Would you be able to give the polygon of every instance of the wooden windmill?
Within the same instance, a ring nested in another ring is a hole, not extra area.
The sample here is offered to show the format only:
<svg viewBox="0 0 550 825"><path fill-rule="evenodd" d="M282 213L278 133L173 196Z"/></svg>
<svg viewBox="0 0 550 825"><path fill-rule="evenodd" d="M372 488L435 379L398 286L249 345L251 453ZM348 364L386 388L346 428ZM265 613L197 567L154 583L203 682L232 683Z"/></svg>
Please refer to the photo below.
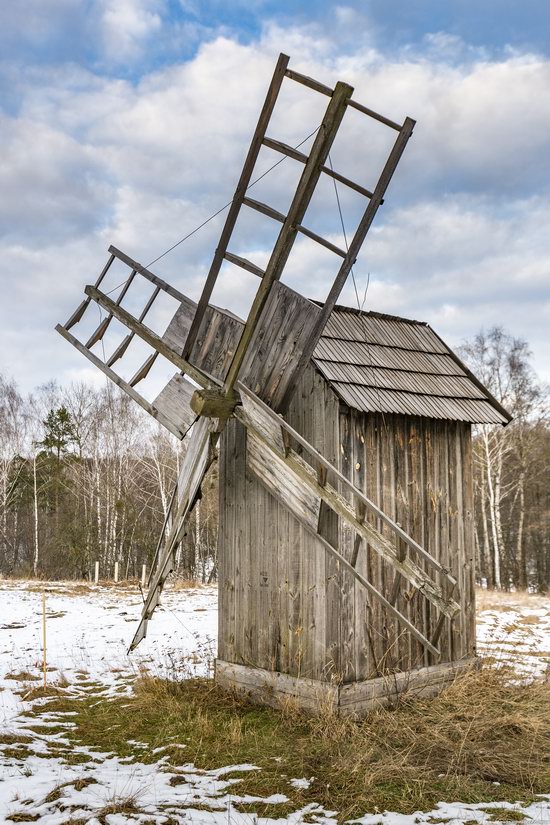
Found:
<svg viewBox="0 0 550 825"><path fill-rule="evenodd" d="M187 449L158 546L141 619L131 647L144 637L209 465L220 456L219 614L220 623L217 679L265 702L289 694L313 708L324 695L344 713L359 713L406 682L433 691L474 655L473 627L470 421L507 421L507 415L427 325L338 307L336 303L414 127L409 117L399 125L353 100L351 86L339 82L333 89L288 68L288 56L279 58L198 305L115 247L95 286L86 286L86 298L59 332L174 435L187 438ZM326 160L343 118L351 107L397 135L373 191L335 172ZM285 77L329 98L325 113L308 155L266 135L270 119ZM307 210L322 175L363 195L367 203L349 247L342 250L306 227ZM280 281L294 243L303 234L332 252L339 263L325 303L313 303ZM247 192L262 145L304 166L286 215L248 196ZM232 235L243 206L281 225L265 270L230 251ZM258 279L258 287L246 322L209 304L223 261L240 267ZM134 388L147 375L159 354L178 367L176 374L153 402L149 402ZM113 369L136 335L152 349L141 368L126 382ZM161 291L177 300L177 310L162 336L145 324L145 317ZM84 344L69 331L95 302L108 314ZM146 278L155 288L138 318L121 305L133 283ZM110 357L101 359L91 350L101 340L114 317L129 330ZM116 301L99 289L108 269L116 259L129 269ZM442 512L452 506L456 523ZM401 673L388 685L387 672Z"/></svg>

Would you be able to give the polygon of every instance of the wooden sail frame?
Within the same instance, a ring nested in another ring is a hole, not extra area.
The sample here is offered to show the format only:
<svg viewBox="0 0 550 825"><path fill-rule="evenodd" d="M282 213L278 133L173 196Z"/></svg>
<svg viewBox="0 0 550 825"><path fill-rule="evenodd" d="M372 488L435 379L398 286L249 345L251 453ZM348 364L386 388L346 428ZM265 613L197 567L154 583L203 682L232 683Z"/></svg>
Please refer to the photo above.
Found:
<svg viewBox="0 0 550 825"><path fill-rule="evenodd" d="M411 117L398 124L355 101L352 86L338 82L334 89L288 68L289 57L280 55L199 302L195 303L116 247L109 247L109 259L94 285L85 287L86 297L59 332L133 399L177 437L183 439L197 417L192 410L194 384L230 399L229 409L248 431L247 465L264 486L286 506L312 536L432 654L438 656L437 641L446 617L451 619L461 607L452 599L457 583L452 574L367 497L277 414L287 408L295 387L312 354L381 204L415 124ZM131 648L143 638L167 576L174 564L174 552L207 470L215 457L214 449L225 420L201 416L189 435L189 444L157 551L157 564L151 575L142 617ZM193 353L209 313L218 312L209 303L224 260L240 267L260 280L247 320L232 324L228 364L217 376L196 362ZM353 108L398 133L373 191L325 165L347 108ZM369 200L347 250L343 250L304 225L306 213L321 176L325 174ZM308 155L266 134L285 77L330 98ZM341 260L325 303L318 307L280 282L293 245L300 234L318 243ZM246 195L262 145L294 160L304 167L286 215ZM242 206L257 211L282 225L264 270L229 250L229 246ZM441 612L432 639L426 638L395 606L400 580L405 579ZM175 349L167 333L161 337L143 322L161 291L179 301L181 349ZM170 385L170 416L160 408L162 394L151 404L134 387L147 375L159 354L179 369ZM361 546L370 547L396 570L392 597L388 599L355 569ZM328 507L356 533L352 560L346 559L323 531L321 512ZM112 369L137 334L153 350L128 382ZM155 286L140 316L135 317L121 303L139 275ZM102 339L114 317L128 329L127 335L104 362L90 350ZM84 344L68 331L80 321L92 301L107 313ZM129 268L129 275L115 301L99 288L115 258ZM394 533L396 546L365 518L368 511ZM439 584L411 558L411 552L439 578ZM308 453L309 462L296 452L292 444ZM181 399L182 415L173 414ZM296 494L290 498L286 493L291 486Z"/></svg>

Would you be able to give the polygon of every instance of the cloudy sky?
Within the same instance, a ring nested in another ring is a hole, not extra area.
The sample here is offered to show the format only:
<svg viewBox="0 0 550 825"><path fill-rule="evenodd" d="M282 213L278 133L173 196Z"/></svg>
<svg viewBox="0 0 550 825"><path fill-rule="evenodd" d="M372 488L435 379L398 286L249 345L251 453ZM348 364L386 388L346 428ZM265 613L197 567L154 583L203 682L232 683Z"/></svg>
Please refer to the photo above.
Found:
<svg viewBox="0 0 550 825"><path fill-rule="evenodd" d="M547 0L360 0L339 4L301 0L24 0L0 3L0 208L2 277L0 372L16 377L24 390L55 377L61 382L92 378L96 371L52 330L79 302L84 284L95 282L112 242L145 265L230 200L278 52L290 54L291 66L331 85L341 78L354 86L356 99L399 122L409 114L418 124L355 269L360 293L370 277L366 308L427 320L451 345L497 323L530 342L538 372L550 380L550 11ZM334 167L372 189L394 133L351 112L331 153ZM152 267L189 296L198 297L223 221L222 215ZM327 100L286 80L270 134L295 146L317 127ZM286 281L311 298L325 298L336 262L306 238L295 246ZM263 265L273 236L267 218L258 223L249 216L240 225L232 249ZM257 185L254 196L284 210L300 169L289 159ZM326 182L308 212L308 225L343 244L334 191ZM252 275L227 266L214 300L242 314L256 281ZM355 196L341 192L346 228L352 233L361 205ZM278 158L265 148L257 165L260 174ZM354 290L348 284L341 302L354 305ZM156 320L161 323L170 309L164 306Z"/></svg>

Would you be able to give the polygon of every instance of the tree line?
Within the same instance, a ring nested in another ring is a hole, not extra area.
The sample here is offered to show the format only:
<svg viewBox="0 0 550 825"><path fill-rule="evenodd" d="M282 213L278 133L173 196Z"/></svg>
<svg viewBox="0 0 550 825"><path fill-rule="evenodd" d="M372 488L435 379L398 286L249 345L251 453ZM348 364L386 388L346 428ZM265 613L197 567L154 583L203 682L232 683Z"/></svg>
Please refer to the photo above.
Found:
<svg viewBox="0 0 550 825"><path fill-rule="evenodd" d="M162 529L185 446L168 434L125 395L110 385L99 388L80 383L64 388L52 383L39 387L31 396L23 397L14 381L0 375L0 575L92 579L96 560L102 577L112 578L116 561L122 577L139 577L142 564L150 566ZM542 593L550 589L550 434L547 391L532 369L528 344L497 327L465 343L459 353L478 377L514 417L508 426L481 425L473 429L476 565L477 582L496 589L528 588ZM215 463L203 487L203 497L195 508L176 559L176 573L184 578L213 581L217 570L217 469Z"/></svg>
<svg viewBox="0 0 550 825"><path fill-rule="evenodd" d="M506 427L487 425L477 426L474 431L474 475L477 572L478 581L496 589L527 588L540 592L550 591L550 437L548 395L547 388L538 378L531 365L531 355L527 342L513 336L501 327L495 327L487 332L481 332L461 347L460 354L474 373L514 418Z"/></svg>
<svg viewBox="0 0 550 825"><path fill-rule="evenodd" d="M31 396L23 397L13 380L0 376L0 573L7 576L35 576L47 578L93 578L96 560L100 565L100 577L113 579L114 564L118 561L121 578L140 576L143 563L150 566L163 525L182 456L182 445L147 416L131 399L110 385L98 389L80 382L63 389L53 382L38 388ZM196 507L186 535L178 551L177 564L179 575L204 581L215 576L216 517L211 479L203 501Z"/></svg>

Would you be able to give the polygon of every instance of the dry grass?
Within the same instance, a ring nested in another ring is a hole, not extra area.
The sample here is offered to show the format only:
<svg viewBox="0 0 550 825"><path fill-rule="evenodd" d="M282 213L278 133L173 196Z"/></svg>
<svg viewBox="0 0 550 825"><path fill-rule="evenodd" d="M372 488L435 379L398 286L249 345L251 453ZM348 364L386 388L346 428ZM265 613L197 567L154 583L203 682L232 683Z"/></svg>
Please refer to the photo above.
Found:
<svg viewBox="0 0 550 825"><path fill-rule="evenodd" d="M107 817L116 814L127 815L140 814L141 811L137 804L137 797L134 795L128 795L114 798L99 811L95 814L95 818L103 825L108 825Z"/></svg>
<svg viewBox="0 0 550 825"><path fill-rule="evenodd" d="M514 607L538 609L543 608L548 610L549 602L548 596L530 593L526 591L519 591L511 592L487 590L480 588L476 588L476 608L478 612L489 610L506 610Z"/></svg>
<svg viewBox="0 0 550 825"><path fill-rule="evenodd" d="M195 589L200 589L208 586L193 580L181 579L174 579L167 588L167 592L173 591L176 592L184 590Z"/></svg>
<svg viewBox="0 0 550 825"><path fill-rule="evenodd" d="M76 709L74 736L84 743L147 763L158 759L151 749L170 744L161 754L168 755L176 777L179 765L192 762L199 768L210 769L247 762L262 769L242 775L233 793L263 796L283 792L291 801L275 807L256 803L257 814L283 816L312 801L338 811L342 820L379 808L406 812L433 807L440 799L457 799L468 802L531 800L534 794L547 792L550 785L550 685L539 682L522 686L512 685L504 671L485 671L466 674L434 699L405 702L395 710L379 709L360 722L337 718L328 710L316 718L307 718L289 704L281 711L250 705L238 697L221 691L211 680L197 679L177 683L145 676L137 681L135 695L121 704L115 700L52 700L49 709ZM291 778L316 777L308 789L294 789L287 781ZM145 748L128 745L128 739L146 743Z"/></svg>
<svg viewBox="0 0 550 825"><path fill-rule="evenodd" d="M43 683L25 691L15 692L20 694L25 701L33 701L39 698L46 698L60 696L64 696L64 691L63 686L55 683L48 683L45 687Z"/></svg>
<svg viewBox="0 0 550 825"><path fill-rule="evenodd" d="M3 677L6 679L24 682L34 681L38 681L41 677L28 671L20 671L22 672L10 673L7 674Z"/></svg>

